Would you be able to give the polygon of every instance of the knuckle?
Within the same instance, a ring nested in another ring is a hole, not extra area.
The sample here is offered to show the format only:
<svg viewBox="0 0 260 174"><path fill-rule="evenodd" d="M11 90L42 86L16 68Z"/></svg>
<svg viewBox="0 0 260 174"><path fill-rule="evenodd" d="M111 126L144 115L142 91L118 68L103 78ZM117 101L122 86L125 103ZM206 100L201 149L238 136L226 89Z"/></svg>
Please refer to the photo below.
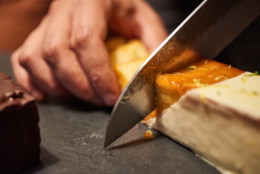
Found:
<svg viewBox="0 0 260 174"><path fill-rule="evenodd" d="M56 0L52 2L49 9L49 12L53 12L57 11L58 8L59 10L60 3L61 2Z"/></svg>
<svg viewBox="0 0 260 174"><path fill-rule="evenodd" d="M55 65L57 63L59 55L60 55L60 50L62 46L63 45L59 42L49 42L46 44L44 44L43 51L42 55L43 55L44 60L50 65Z"/></svg>
<svg viewBox="0 0 260 174"><path fill-rule="evenodd" d="M93 86L98 87L100 87L102 85L102 81L103 73L102 75L101 71L97 71L99 70L92 72L91 76L92 80L91 81L93 85Z"/></svg>
<svg viewBox="0 0 260 174"><path fill-rule="evenodd" d="M34 54L31 52L24 52L20 55L19 60L20 64L26 68L26 67L30 66L33 60Z"/></svg>
<svg viewBox="0 0 260 174"><path fill-rule="evenodd" d="M71 47L74 49L82 49L86 47L89 42L92 38L92 34L84 27L78 27L77 29L72 36L71 41Z"/></svg>
<svg viewBox="0 0 260 174"><path fill-rule="evenodd" d="M58 53L58 46L54 44L47 44L49 45L45 45L43 49L43 55L44 59L47 59L47 61L49 57L56 57Z"/></svg>

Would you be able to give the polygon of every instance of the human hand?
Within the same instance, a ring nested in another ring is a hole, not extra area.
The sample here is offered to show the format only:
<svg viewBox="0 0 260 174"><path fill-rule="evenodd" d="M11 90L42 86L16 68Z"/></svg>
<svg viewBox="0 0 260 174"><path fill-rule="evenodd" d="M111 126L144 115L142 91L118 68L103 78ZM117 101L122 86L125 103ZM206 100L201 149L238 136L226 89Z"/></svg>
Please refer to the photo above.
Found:
<svg viewBox="0 0 260 174"><path fill-rule="evenodd" d="M48 13L37 28L33 31L23 44L13 54L11 58L12 65L15 76L18 82L38 100L43 100L47 94L54 95L67 95L72 94L86 101L100 106L105 105L110 106L114 105L120 93L120 89L117 80L116 76L110 64L109 56L104 44L107 34L108 29L129 38L136 37L142 40L150 51L157 47L166 36L166 32L158 16L145 1L139 0L97 0L93 1L87 0L58 0L52 2L51 6Z"/></svg>

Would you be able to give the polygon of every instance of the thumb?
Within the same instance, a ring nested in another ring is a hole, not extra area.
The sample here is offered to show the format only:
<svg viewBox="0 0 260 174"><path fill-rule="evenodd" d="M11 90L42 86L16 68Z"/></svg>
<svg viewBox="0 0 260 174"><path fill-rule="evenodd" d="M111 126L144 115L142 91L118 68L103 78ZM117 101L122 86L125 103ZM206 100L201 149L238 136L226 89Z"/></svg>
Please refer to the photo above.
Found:
<svg viewBox="0 0 260 174"><path fill-rule="evenodd" d="M149 52L153 52L159 45L168 35L163 23L160 17L146 1L140 0L117 0L118 3L114 7L109 24L110 31L123 36L127 38L138 38L144 43L147 48Z"/></svg>
<svg viewBox="0 0 260 174"><path fill-rule="evenodd" d="M153 52L166 38L168 34L161 18L160 17L152 8L146 1L134 1L135 3L136 8L135 21L138 27L138 30L136 30L136 34L139 39L144 43L147 48L149 52Z"/></svg>

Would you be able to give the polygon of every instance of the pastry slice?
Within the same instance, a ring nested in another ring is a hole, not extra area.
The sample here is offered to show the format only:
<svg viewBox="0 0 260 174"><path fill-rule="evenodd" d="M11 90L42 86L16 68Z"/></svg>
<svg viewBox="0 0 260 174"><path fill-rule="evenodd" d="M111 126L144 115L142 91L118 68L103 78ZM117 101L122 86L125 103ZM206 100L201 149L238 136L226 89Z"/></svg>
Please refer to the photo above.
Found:
<svg viewBox="0 0 260 174"><path fill-rule="evenodd" d="M231 171L232 173L247 174L260 174L260 164L259 166L260 156L260 76L252 73L245 72L227 65L212 60L202 59L202 60L192 64L177 72L170 74L162 74L157 76L155 84L156 90L156 99L155 97L156 108L143 122L173 139L188 147L222 171ZM131 42L117 38L107 45L109 50L112 64L119 78L122 90L139 67L148 55L144 50L146 49L137 41Z"/></svg>
<svg viewBox="0 0 260 174"><path fill-rule="evenodd" d="M157 108L161 111L179 100L179 98L183 95L189 90L194 88L203 87L234 77L242 73L243 71L225 64L213 60L207 59L203 59L199 61L194 63L193 63L179 71L175 73L169 74L158 75L156 79L155 85L156 89L156 104Z"/></svg>
<svg viewBox="0 0 260 174"><path fill-rule="evenodd" d="M126 39L118 37L117 37L109 39L106 43L106 46L109 52L111 63L117 75L122 91L124 88L138 69L144 62L148 56L148 52L142 43L138 40L133 40L127 41Z"/></svg>
<svg viewBox="0 0 260 174"><path fill-rule="evenodd" d="M144 122L151 127L159 131L186 146L214 165L222 171L229 171L241 174L259 174L260 172L260 92L260 76L255 73L244 72L226 65L213 61L207 60L207 64L204 60L182 70L177 73L165 75L158 75L156 83L157 100L156 98L157 108Z"/></svg>

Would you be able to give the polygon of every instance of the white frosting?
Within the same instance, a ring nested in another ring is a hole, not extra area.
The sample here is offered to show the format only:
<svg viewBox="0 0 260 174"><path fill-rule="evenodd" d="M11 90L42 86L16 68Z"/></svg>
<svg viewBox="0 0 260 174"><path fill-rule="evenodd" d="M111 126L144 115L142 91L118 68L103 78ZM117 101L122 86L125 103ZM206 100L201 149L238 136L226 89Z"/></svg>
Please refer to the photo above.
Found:
<svg viewBox="0 0 260 174"><path fill-rule="evenodd" d="M258 75L252 75L252 73L246 72L234 78L227 80L221 82L214 85L211 85L205 88L200 88L189 91L190 95L197 93L199 93L202 100L205 95L207 99L215 100L214 101L221 104L236 109L234 110L239 110L239 112L247 114L252 117L256 119L260 119L260 76Z"/></svg>
<svg viewBox="0 0 260 174"><path fill-rule="evenodd" d="M243 74L240 76L206 87L188 91L178 102L163 112L162 116L156 119L149 120L148 125L154 128L185 145L214 164L222 167L237 173L246 174L260 174L260 123L260 76L250 76Z"/></svg>

